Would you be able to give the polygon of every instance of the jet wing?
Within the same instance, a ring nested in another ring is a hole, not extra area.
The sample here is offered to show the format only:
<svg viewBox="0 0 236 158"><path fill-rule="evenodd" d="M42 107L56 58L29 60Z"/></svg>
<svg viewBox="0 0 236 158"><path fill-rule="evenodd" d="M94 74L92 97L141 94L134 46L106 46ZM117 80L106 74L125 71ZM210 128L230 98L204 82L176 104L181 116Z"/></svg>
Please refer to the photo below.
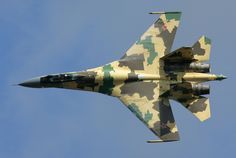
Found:
<svg viewBox="0 0 236 158"><path fill-rule="evenodd" d="M137 59L138 58L143 59L144 68L145 67L149 66L153 66L154 71L156 68L156 64L158 63L159 59L165 55L170 52L180 20L181 14L180 12L167 12L165 13L159 13L161 14L158 20L141 36L141 38L137 41L133 45L126 53L121 59L122 60L128 59L129 61L133 57Z"/></svg>
<svg viewBox="0 0 236 158"><path fill-rule="evenodd" d="M179 135L178 131L171 108L169 101L167 98L163 98L159 96L159 91L160 91L158 82L145 82L141 81L139 82L135 82L125 83L121 88L121 95L119 99L126 105L131 112L135 114L137 118L143 122L155 135L159 136L162 141L172 141L179 140Z"/></svg>

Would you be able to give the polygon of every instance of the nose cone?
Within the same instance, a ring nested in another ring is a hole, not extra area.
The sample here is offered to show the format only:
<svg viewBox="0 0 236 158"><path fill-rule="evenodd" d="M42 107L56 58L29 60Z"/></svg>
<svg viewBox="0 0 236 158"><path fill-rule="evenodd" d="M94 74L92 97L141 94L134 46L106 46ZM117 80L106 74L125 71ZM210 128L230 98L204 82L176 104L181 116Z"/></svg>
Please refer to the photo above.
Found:
<svg viewBox="0 0 236 158"><path fill-rule="evenodd" d="M42 86L40 82L40 77L36 77L38 78L34 78L26 81L19 84L18 85L26 87L35 88L42 88Z"/></svg>
<svg viewBox="0 0 236 158"><path fill-rule="evenodd" d="M216 79L217 80L221 80L219 81L223 80L228 78L227 77L223 75L218 75Z"/></svg>

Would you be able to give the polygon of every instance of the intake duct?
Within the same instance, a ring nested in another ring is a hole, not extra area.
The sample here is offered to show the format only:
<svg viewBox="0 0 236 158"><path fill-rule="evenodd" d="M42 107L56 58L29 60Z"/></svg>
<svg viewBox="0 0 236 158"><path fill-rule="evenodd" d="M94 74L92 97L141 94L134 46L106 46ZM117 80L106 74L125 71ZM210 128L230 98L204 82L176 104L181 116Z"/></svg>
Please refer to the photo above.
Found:
<svg viewBox="0 0 236 158"><path fill-rule="evenodd" d="M197 62L186 63L180 62L171 63L169 62L165 62L164 70L170 72L170 71L177 72L193 72L206 73L210 72L210 64Z"/></svg>

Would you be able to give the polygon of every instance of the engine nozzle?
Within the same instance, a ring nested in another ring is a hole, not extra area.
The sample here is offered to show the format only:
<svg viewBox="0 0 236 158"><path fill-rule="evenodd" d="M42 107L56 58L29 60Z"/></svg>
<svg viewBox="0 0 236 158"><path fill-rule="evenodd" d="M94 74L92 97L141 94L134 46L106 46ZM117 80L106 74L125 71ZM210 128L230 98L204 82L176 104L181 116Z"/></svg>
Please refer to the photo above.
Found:
<svg viewBox="0 0 236 158"><path fill-rule="evenodd" d="M192 86L193 94L198 95L205 95L210 93L210 85L202 84L192 84Z"/></svg>

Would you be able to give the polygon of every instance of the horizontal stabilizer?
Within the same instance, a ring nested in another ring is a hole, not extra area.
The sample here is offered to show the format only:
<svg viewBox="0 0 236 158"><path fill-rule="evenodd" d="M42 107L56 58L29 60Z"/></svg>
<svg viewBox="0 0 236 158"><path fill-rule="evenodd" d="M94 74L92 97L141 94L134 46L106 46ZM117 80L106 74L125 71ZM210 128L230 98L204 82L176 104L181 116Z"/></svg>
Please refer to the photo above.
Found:
<svg viewBox="0 0 236 158"><path fill-rule="evenodd" d="M163 60L169 62L184 62L201 61L208 61L210 56L211 44L211 40L208 38L204 36L203 36L191 47L182 47L176 50L171 53L168 54L161 58Z"/></svg>
<svg viewBox="0 0 236 158"><path fill-rule="evenodd" d="M211 117L210 109L209 98L208 98L201 96L199 97L201 98L194 99L196 98L182 101L179 100L180 103L196 116L200 121L204 121Z"/></svg>
<svg viewBox="0 0 236 158"><path fill-rule="evenodd" d="M194 54L194 59L196 59L198 61L208 61L210 56L211 44L211 40L208 38L204 36L203 36L192 46L193 56Z"/></svg>

